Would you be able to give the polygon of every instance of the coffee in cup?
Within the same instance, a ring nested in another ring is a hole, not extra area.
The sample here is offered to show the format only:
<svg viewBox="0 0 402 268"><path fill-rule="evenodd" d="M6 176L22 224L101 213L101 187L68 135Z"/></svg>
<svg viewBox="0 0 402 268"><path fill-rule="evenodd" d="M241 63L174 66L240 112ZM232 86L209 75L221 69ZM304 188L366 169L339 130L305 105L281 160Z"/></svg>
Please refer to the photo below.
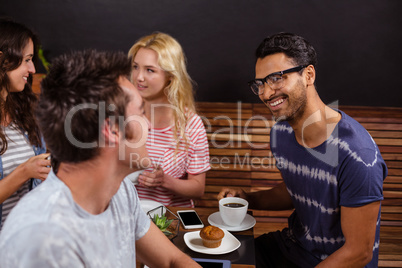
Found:
<svg viewBox="0 0 402 268"><path fill-rule="evenodd" d="M224 223L228 226L232 226L232 227L240 225L244 219L247 213L248 208L248 204L247 200L237 197L227 197L220 200L219 201L219 207L220 215Z"/></svg>

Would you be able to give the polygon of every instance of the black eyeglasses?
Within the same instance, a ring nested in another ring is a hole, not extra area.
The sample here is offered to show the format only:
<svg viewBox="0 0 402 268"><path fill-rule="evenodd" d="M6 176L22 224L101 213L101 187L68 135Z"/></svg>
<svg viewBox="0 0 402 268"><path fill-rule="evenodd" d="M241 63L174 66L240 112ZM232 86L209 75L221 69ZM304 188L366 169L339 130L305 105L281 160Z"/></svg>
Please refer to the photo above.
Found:
<svg viewBox="0 0 402 268"><path fill-rule="evenodd" d="M271 89L275 90L279 89L283 87L283 81L282 77L283 75L288 73L297 72L308 66L309 65L301 65L296 67L295 67L285 70L277 72L272 73L266 76L265 78L261 79L256 79L249 82L248 83L248 84L251 89L256 95L260 95L263 94L264 90L264 83L267 83L270 87Z"/></svg>

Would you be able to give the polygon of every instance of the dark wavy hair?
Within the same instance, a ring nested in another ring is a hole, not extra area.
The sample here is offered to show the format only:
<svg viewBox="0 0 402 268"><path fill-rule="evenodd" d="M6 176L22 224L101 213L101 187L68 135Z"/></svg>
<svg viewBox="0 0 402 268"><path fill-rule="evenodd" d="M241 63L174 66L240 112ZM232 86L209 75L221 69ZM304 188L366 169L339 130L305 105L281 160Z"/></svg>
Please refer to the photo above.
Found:
<svg viewBox="0 0 402 268"><path fill-rule="evenodd" d="M110 119L111 123L117 123L120 116L125 116L125 108L129 101L129 98L119 85L119 77L129 77L131 69L131 59L121 52L99 52L95 50L87 50L83 51L75 51L59 56L53 60L48 74L42 81L41 86L42 90L37 107L36 115L45 140L52 157L52 165L56 173L60 162L77 163L91 159L98 155L100 151L98 144L100 131L105 119ZM97 145L88 146L92 143Z"/></svg>
<svg viewBox="0 0 402 268"><path fill-rule="evenodd" d="M32 81L32 76L30 75L27 84L22 92L10 92L10 80L6 73L18 68L21 64L23 59L22 51L31 39L34 44L35 50L37 52L38 38L30 29L23 25L6 18L0 18L0 50L2 53L0 56L0 91L7 90L7 96L6 100L0 99L0 120L4 121L7 114L11 120L15 124L22 130L28 132L29 141L31 145L40 146L41 142L39 128L35 120L33 111L37 100L36 96L33 92L31 87ZM2 154L7 150L8 144L4 131L0 128L0 154Z"/></svg>
<svg viewBox="0 0 402 268"><path fill-rule="evenodd" d="M306 40L302 37L292 33L279 33L265 38L262 42L257 49L255 54L257 58L261 59L269 55L280 53L284 53L287 57L291 58L295 65L313 65L315 68L317 64L317 54L313 46Z"/></svg>

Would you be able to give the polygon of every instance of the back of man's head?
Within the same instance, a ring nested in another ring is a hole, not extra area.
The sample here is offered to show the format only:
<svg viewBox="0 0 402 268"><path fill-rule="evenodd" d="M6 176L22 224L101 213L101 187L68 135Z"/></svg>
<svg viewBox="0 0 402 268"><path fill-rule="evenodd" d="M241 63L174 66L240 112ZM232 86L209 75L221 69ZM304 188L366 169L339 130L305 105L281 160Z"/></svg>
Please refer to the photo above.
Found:
<svg viewBox="0 0 402 268"><path fill-rule="evenodd" d="M53 167L57 170L58 162L77 163L91 159L99 154L100 131L105 119L117 120L120 116L125 116L125 108L129 98L120 87L118 81L120 76L128 76L131 70L130 61L123 52L100 52L92 50L73 52L60 56L53 61L48 75L42 82L42 91L36 111L37 120L48 148L51 152Z"/></svg>

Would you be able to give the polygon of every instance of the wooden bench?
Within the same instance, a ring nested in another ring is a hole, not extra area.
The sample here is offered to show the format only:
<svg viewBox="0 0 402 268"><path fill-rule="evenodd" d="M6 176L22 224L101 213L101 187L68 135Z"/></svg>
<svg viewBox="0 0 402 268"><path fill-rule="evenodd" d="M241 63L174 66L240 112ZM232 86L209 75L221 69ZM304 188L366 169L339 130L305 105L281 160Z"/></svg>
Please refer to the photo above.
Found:
<svg viewBox="0 0 402 268"><path fill-rule="evenodd" d="M269 132L274 123L268 110L263 103L211 103L201 102L197 104L198 111L205 124L209 141L211 162L212 168L207 174L205 195L200 199L194 201L197 207L218 207L216 196L223 186L240 187L247 191L256 191L273 187L282 181L269 148ZM402 267L402 108L340 106L339 108L360 122L370 133L378 145L389 170L388 176L384 182L384 201L382 202L380 256L379 267ZM257 220L255 228L255 235L258 236L264 233L281 229L287 226L287 218L292 211L255 211L254 215Z"/></svg>

